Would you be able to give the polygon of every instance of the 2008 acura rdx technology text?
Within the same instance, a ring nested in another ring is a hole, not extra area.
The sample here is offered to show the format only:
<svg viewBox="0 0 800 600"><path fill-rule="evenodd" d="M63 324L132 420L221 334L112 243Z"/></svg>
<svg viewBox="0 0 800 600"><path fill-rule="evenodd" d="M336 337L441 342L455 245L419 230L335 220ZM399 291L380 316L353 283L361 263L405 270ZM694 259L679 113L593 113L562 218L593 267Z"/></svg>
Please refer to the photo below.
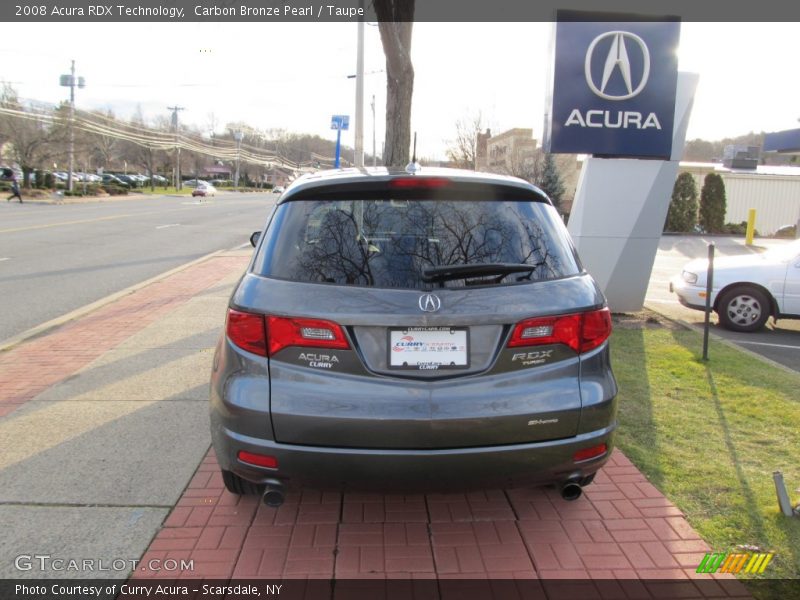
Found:
<svg viewBox="0 0 800 600"><path fill-rule="evenodd" d="M267 505L281 505L286 487L299 485L358 490L456 490L548 483L560 484L564 498L575 499L610 455L616 423L616 385L609 361L610 314L601 290L582 268L563 223L547 197L534 186L514 178L444 169L422 169L412 172L371 169L328 172L303 177L285 190L260 236L254 234L255 254L230 300L225 331L216 350L211 381L211 426L213 442L226 487L234 493L261 493Z"/></svg>

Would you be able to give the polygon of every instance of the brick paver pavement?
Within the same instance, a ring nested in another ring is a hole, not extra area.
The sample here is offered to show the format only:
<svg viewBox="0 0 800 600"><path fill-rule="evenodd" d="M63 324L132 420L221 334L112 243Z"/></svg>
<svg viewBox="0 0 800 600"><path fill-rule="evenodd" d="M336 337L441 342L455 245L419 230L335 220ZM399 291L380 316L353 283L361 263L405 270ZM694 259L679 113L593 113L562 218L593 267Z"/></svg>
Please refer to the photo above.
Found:
<svg viewBox="0 0 800 600"><path fill-rule="evenodd" d="M406 579L416 578L523 579L542 579L545 593L553 582L581 580L593 587L560 587L546 597L607 598L713 598L748 597L745 588L729 574L696 574L695 569L709 548L674 505L669 502L620 451L615 450L609 462L577 502L565 502L554 488L530 488L454 494L403 495L324 492L307 489L288 493L284 504L276 509L265 506L254 496L237 497L225 490L212 449L204 459L184 493L141 561L145 565L152 559L193 559L194 570L181 572L181 578L291 579L312 578L349 581L369 578ZM176 573L141 569L134 577L174 578ZM675 582L667 590L658 588L666 584L658 579Z"/></svg>
<svg viewBox="0 0 800 600"><path fill-rule="evenodd" d="M245 256L217 256L188 268L136 291L77 320L65 324L51 333L31 340L0 354L0 418L11 413L19 406L60 381L66 378L201 292L229 276L233 272L242 271L250 258Z"/></svg>

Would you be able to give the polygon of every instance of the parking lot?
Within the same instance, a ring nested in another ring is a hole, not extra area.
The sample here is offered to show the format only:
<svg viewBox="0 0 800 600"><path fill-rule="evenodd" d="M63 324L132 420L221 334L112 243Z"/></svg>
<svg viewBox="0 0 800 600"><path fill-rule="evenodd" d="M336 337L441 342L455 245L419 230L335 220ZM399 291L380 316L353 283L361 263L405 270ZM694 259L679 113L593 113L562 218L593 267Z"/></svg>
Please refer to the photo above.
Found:
<svg viewBox="0 0 800 600"><path fill-rule="evenodd" d="M787 240L757 239L753 248L745 247L743 237L664 236L661 240L646 295L646 306L667 316L684 322L696 327L704 327L704 312L686 308L679 303L675 294L668 292L670 278L680 274L684 265L692 259L707 257L708 243L715 243L715 256L733 256L754 253L785 244ZM727 330L717 325L717 314L711 313L712 333L739 346L744 349L758 354L796 371L800 370L800 320L781 319L776 324L771 318L763 331L752 333L738 333Z"/></svg>

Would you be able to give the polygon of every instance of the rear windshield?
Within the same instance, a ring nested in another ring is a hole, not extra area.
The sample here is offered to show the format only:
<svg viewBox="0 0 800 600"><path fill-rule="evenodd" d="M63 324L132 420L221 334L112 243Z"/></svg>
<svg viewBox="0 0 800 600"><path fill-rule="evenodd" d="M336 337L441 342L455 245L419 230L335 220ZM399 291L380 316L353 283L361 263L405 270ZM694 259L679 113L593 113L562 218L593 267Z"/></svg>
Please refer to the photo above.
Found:
<svg viewBox="0 0 800 600"><path fill-rule="evenodd" d="M387 288L426 289L433 287L461 287L475 285L506 285L574 276L580 271L564 226L554 208L544 202L495 200L357 200L296 200L279 205L263 241L253 270L263 276L294 281ZM423 279L426 269L438 267L489 264L530 265L530 271L471 275Z"/></svg>

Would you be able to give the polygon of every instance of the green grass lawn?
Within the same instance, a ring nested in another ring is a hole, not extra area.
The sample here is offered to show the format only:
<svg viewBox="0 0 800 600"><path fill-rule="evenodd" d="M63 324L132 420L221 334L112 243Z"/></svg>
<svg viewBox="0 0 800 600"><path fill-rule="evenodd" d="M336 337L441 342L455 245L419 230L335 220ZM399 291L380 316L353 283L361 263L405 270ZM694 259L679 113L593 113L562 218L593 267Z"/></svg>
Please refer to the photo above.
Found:
<svg viewBox="0 0 800 600"><path fill-rule="evenodd" d="M776 553L763 578L800 578L800 518L787 518L779 511L772 475L774 470L782 471L794 505L800 500L800 434L800 376L780 369L712 340L708 362L702 361L702 336L693 331L664 325L655 327L633 328L616 327L612 339L612 360L619 387L619 431L616 444L685 515L691 524L715 551L735 550L737 545L749 544Z"/></svg>

